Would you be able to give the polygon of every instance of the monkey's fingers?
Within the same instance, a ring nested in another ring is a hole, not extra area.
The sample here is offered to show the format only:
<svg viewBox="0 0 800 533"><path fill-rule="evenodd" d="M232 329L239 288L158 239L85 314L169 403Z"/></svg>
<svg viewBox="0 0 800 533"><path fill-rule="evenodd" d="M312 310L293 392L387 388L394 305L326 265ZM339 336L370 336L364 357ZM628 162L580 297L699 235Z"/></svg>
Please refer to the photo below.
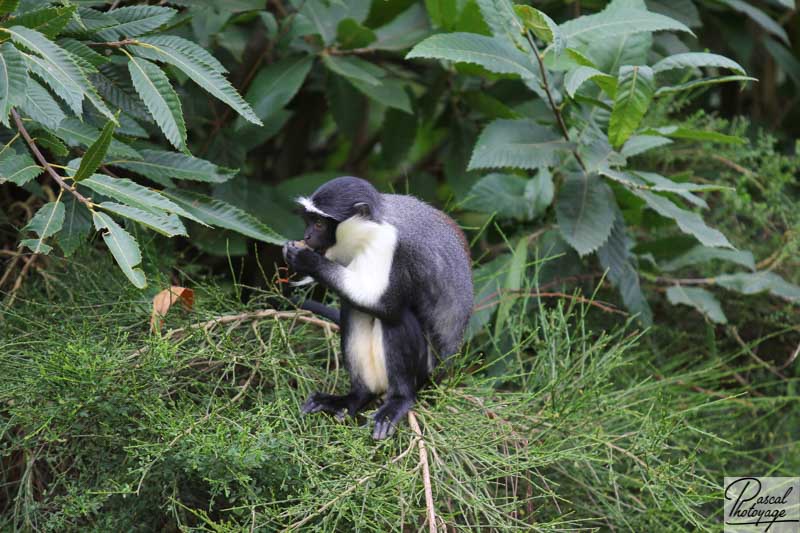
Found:
<svg viewBox="0 0 800 533"><path fill-rule="evenodd" d="M374 428L372 436L374 440L382 440L387 438L393 435L396 430L396 426L389 419L385 418L377 421Z"/></svg>

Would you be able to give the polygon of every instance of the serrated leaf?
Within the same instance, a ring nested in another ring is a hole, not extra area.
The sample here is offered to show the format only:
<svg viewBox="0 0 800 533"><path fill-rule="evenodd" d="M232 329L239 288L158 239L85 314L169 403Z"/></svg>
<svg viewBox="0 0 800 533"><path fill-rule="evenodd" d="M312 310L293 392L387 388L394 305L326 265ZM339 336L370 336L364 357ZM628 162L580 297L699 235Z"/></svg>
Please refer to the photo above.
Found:
<svg viewBox="0 0 800 533"><path fill-rule="evenodd" d="M0 46L0 122L7 127L11 126L8 117L12 107L21 103L25 98L28 81L28 70L25 62L19 51L10 43L6 42Z"/></svg>
<svg viewBox="0 0 800 533"><path fill-rule="evenodd" d="M370 85L377 86L381 84L381 78L385 75L385 71L379 67L357 57L343 56L335 56L328 54L322 54L323 64L331 71L346 78L351 81L356 80Z"/></svg>
<svg viewBox="0 0 800 533"><path fill-rule="evenodd" d="M775 296L794 302L800 303L800 287L786 281L776 273L767 271L762 272L748 273L740 273L717 276L713 279L716 284L741 293L747 295L755 294L766 291Z"/></svg>
<svg viewBox="0 0 800 533"><path fill-rule="evenodd" d="M338 23L337 28L337 42L341 48L347 50L366 47L375 41L377 37L372 30L360 24L352 18L345 18Z"/></svg>
<svg viewBox="0 0 800 533"><path fill-rule="evenodd" d="M642 134L656 134L675 139L681 139L714 142L726 144L745 144L749 141L740 137L728 135L713 131L699 130L673 126L667 126L658 128L645 130Z"/></svg>
<svg viewBox="0 0 800 533"><path fill-rule="evenodd" d="M97 231L101 231L104 240L120 268L133 285L141 289L146 287L146 276L139 266L141 262L141 255L139 247L135 239L121 227L107 214L96 211L92 213L94 225Z"/></svg>
<svg viewBox="0 0 800 533"><path fill-rule="evenodd" d="M551 172L546 168L540 168L535 176L527 181L523 197L529 204L529 214L530 218L534 218L542 216L553 201L555 189Z"/></svg>
<svg viewBox="0 0 800 533"><path fill-rule="evenodd" d="M530 6L524 5L514 5L514 10L526 28L530 30L536 36L546 43L553 43L553 49L557 57L565 50L566 42L559 27L550 17L543 12Z"/></svg>
<svg viewBox="0 0 800 533"><path fill-rule="evenodd" d="M282 59L260 70L254 79L245 98L251 105L256 115L263 120L271 116L290 102L305 81L313 63L313 58L309 56L296 56ZM241 118L236 125L236 129L241 129L245 123Z"/></svg>
<svg viewBox="0 0 800 533"><path fill-rule="evenodd" d="M474 309L467 328L467 338L471 338L481 331L489 321L497 306L498 297L501 293L501 282L503 278L502 274L508 272L510 261L514 258L513 254L502 254L492 260L477 267L473 273L474 293Z"/></svg>
<svg viewBox="0 0 800 533"><path fill-rule="evenodd" d="M517 168L530 169L553 166L556 162L558 157L558 151L570 147L555 131L526 120L512 120L498 119L489 124L483 131L478 139L467 170L482 168Z"/></svg>
<svg viewBox="0 0 800 533"><path fill-rule="evenodd" d="M701 87L723 83L736 82L758 81L756 78L738 75L732 75L728 76L705 78L692 80L688 82L673 86L665 86L661 87L655 92L655 96L659 97L667 94L695 89Z"/></svg>
<svg viewBox="0 0 800 533"><path fill-rule="evenodd" d="M686 68L712 67L725 68L736 72L742 75L746 75L744 68L736 62L723 56L717 54L700 52L691 52L687 53L682 53L669 56L655 63L652 68L655 74L675 69Z"/></svg>
<svg viewBox="0 0 800 533"><path fill-rule="evenodd" d="M25 101L20 106L20 110L29 117L50 129L55 130L66 117L61 107L48 91L43 87L34 79L29 79L28 82Z"/></svg>
<svg viewBox="0 0 800 533"><path fill-rule="evenodd" d="M74 182L79 182L91 176L100 166L107 152L112 140L115 127L114 122L108 121L102 130L96 141L90 145L81 159L80 165L73 177Z"/></svg>
<svg viewBox="0 0 800 533"><path fill-rule="evenodd" d="M128 67L133 85L155 121L169 142L179 150L185 150L187 134L180 100L165 73L156 65L142 58L130 57Z"/></svg>
<svg viewBox="0 0 800 533"><path fill-rule="evenodd" d="M74 56L79 57L87 63L94 67L98 67L109 63L110 59L94 50L82 42L72 38L60 38L57 43Z"/></svg>
<svg viewBox="0 0 800 533"><path fill-rule="evenodd" d="M49 38L54 39L65 27L72 17L76 10L76 6L66 6L62 7L48 7L26 12L12 19L13 24L26 27L39 32Z"/></svg>
<svg viewBox="0 0 800 533"><path fill-rule="evenodd" d="M384 164L389 168L394 168L402 164L413 144L417 133L418 119L415 115L394 109L388 109L385 114L385 118L381 132L381 158Z"/></svg>
<svg viewBox="0 0 800 533"><path fill-rule="evenodd" d="M41 241L41 239L22 239L19 244L20 247L25 247L32 251L32 252L37 253L44 255L48 255L52 250L52 246L49 245Z"/></svg>
<svg viewBox="0 0 800 533"><path fill-rule="evenodd" d="M494 332L495 336L500 336L511 309L516 300L511 296L522 287L527 262L528 246L528 236L523 236L519 240L513 252L512 258L509 264L509 268L503 284L503 288L506 294L506 298L501 298L498 309Z"/></svg>
<svg viewBox="0 0 800 533"><path fill-rule="evenodd" d="M65 256L69 258L87 239L92 225L90 217L90 212L70 195L64 200L65 208L65 218L62 230L56 235L56 239Z"/></svg>
<svg viewBox="0 0 800 533"><path fill-rule="evenodd" d="M100 137L100 131L74 117L68 117L60 122L55 134L69 145L74 146L82 145L88 148ZM114 156L119 156L134 159L140 158L138 152L129 146L115 139L112 139L109 146L108 153Z"/></svg>
<svg viewBox="0 0 800 533"><path fill-rule="evenodd" d="M634 257L630 250L631 242L626 232L624 220L619 212L617 213L611 233L605 244L598 249L597 256L602 267L608 270L608 278L618 290L627 309L633 313L638 314L641 321L646 327L652 324L652 312L642 291Z"/></svg>
<svg viewBox="0 0 800 533"><path fill-rule="evenodd" d="M480 13L485 23L489 28L495 39L501 42L506 43L511 47L526 50L528 49L528 43L523 35L524 27L522 23L516 15L514 10L514 6L511 0L475 0L479 8Z"/></svg>
<svg viewBox="0 0 800 533"><path fill-rule="evenodd" d="M701 198L691 192L723 190L733 190L732 188L724 185L704 184L699 184L687 182L677 182L656 173L633 170L632 173L651 184L650 190L660 192L673 192L679 195L689 202L703 208L708 208L707 203Z"/></svg>
<svg viewBox="0 0 800 533"><path fill-rule="evenodd" d="M20 0L0 0L0 15L5 15L11 13L16 10Z"/></svg>
<svg viewBox="0 0 800 533"><path fill-rule="evenodd" d="M99 31L97 35L103 40L112 41L117 39L137 37L156 29L171 20L177 12L173 9L159 6L135 5L110 10L105 13L116 20L118 24Z"/></svg>
<svg viewBox="0 0 800 533"><path fill-rule="evenodd" d="M176 214L202 224L203 222L157 191L145 187L125 178L114 178L100 174L96 174L84 180L80 184L96 192L117 200L125 204L157 214L163 211Z"/></svg>
<svg viewBox="0 0 800 533"><path fill-rule="evenodd" d="M524 79L538 79L538 67L533 64L527 55L503 41L477 34L456 32L431 36L418 44L406 55L406 59L419 58L432 58L480 65L488 71L500 74L514 74L519 75Z"/></svg>
<svg viewBox="0 0 800 533"><path fill-rule="evenodd" d="M138 38L137 42L147 46L137 49L138 54L142 57L153 60L161 60L161 52L150 47L155 47L159 49L167 50L178 56L183 56L187 61L194 62L220 74L226 74L228 71L222 63L215 57L206 50L194 42L184 38L172 35L155 35Z"/></svg>
<svg viewBox="0 0 800 533"><path fill-rule="evenodd" d="M615 96L617 87L617 79L594 68L586 66L580 66L580 67L570 70L565 77L564 83L565 89L570 97L574 98L575 94L582 84L588 80L592 80L607 94L612 98Z"/></svg>
<svg viewBox="0 0 800 533"><path fill-rule="evenodd" d="M653 135L635 135L628 138L620 151L621 155L627 158L635 156L655 148L672 143L670 139L665 137Z"/></svg>
<svg viewBox="0 0 800 533"><path fill-rule="evenodd" d="M166 196L182 206L196 218L210 225L225 228L255 239L274 244L282 244L286 242L285 238L248 213L225 202L200 194L184 190L171 189L163 192Z"/></svg>
<svg viewBox="0 0 800 533"><path fill-rule="evenodd" d="M699 311L713 322L721 324L727 323L727 319L721 307L719 302L712 293L704 289L695 287L678 286L669 287L666 292L669 302L674 305L682 304L691 306Z"/></svg>
<svg viewBox="0 0 800 533"><path fill-rule="evenodd" d="M56 81L64 86L70 94L81 94L81 100L85 97L105 116L111 120L115 120L114 115L101 100L76 62L71 54L38 32L21 26L14 26L10 28L0 28L0 32L9 33L14 43L36 54L46 66L46 70L51 74ZM70 104L76 115L82 115L82 107L73 100ZM58 87L52 87L59 95Z"/></svg>
<svg viewBox="0 0 800 533"><path fill-rule="evenodd" d="M622 66L620 70L617 82L617 87L614 104L609 123L609 139L613 147L620 148L636 129L639 125L647 110L654 94L654 85L653 72L648 66Z"/></svg>
<svg viewBox="0 0 800 533"><path fill-rule="evenodd" d="M126 160L120 159L109 161L109 165L118 166L132 171L157 181L164 178L171 179L188 180L215 183L223 183L235 176L236 170L225 169L203 159L181 153L156 150L140 150L141 159Z"/></svg>
<svg viewBox="0 0 800 533"><path fill-rule="evenodd" d="M38 238L33 246L27 245L34 253L48 253L43 251L44 240L61 230L64 221L65 211L63 203L59 201L54 202L50 202L41 207L22 230L22 232L26 232L31 231L36 233Z"/></svg>
<svg viewBox="0 0 800 533"><path fill-rule="evenodd" d="M519 176L507 174L492 173L483 177L473 185L462 207L466 209L488 214L494 214L500 218L526 220L531 218L531 200L525 196L526 188L529 180Z"/></svg>
<svg viewBox="0 0 800 533"><path fill-rule="evenodd" d="M76 34L84 36L91 34L99 30L116 25L118 22L107 13L86 7L79 6L77 12L70 21L65 29L66 33Z"/></svg>
<svg viewBox="0 0 800 533"><path fill-rule="evenodd" d="M207 62L210 55L203 51L203 55L197 50L202 50L196 45L190 48L175 46L175 42L154 37L138 39L136 45L130 48L136 54L150 59L154 59L174 65L202 88L232 108L247 120L259 126L263 125L248 104L217 68Z"/></svg>
<svg viewBox="0 0 800 533"><path fill-rule="evenodd" d="M58 77L58 73L51 70L49 66L45 60L37 56L30 54L24 54L30 73L45 83L50 90L64 101L69 109L75 114L82 114L84 95L82 91L71 85L63 83ZM76 113L76 109L81 110Z"/></svg>
<svg viewBox="0 0 800 533"><path fill-rule="evenodd" d="M616 202L613 194L606 184L601 181L598 176L579 173L569 173L565 178L558 193L556 204L556 215L561 235L581 256L596 250L605 243L611 233L615 218L615 210Z"/></svg>
<svg viewBox="0 0 800 533"><path fill-rule="evenodd" d="M130 219L168 237L181 235L186 236L188 235L183 224L177 216L173 214L166 215L158 214L127 205L110 202L102 202L98 207L115 214Z"/></svg>
<svg viewBox="0 0 800 533"><path fill-rule="evenodd" d="M22 186L42 173L43 169L35 163L27 153L20 154L16 154L12 151L8 151L0 155L0 184L9 181L19 186Z"/></svg>
<svg viewBox="0 0 800 533"><path fill-rule="evenodd" d="M641 190L632 190L633 193L643 199L649 207L662 216L673 219L682 231L695 237L704 245L712 247L721 247L734 248L721 232L706 225L702 218L696 213L682 209L666 198L650 192Z"/></svg>
<svg viewBox="0 0 800 533"><path fill-rule="evenodd" d="M698 245L687 252L675 258L660 265L661 270L671 272L686 267L717 260L732 262L746 267L751 270L755 270L756 266L753 255L750 251L714 248Z"/></svg>
<svg viewBox="0 0 800 533"><path fill-rule="evenodd" d="M376 41L369 45L369 49L396 51L409 49L430 33L430 24L424 8L415 2L405 11L383 26L375 30Z"/></svg>
<svg viewBox="0 0 800 533"><path fill-rule="evenodd" d="M152 123L153 119L146 107L139 97L130 81L130 76L127 68L110 65L103 65L97 73L90 74L90 79L102 96L115 106L136 119Z"/></svg>

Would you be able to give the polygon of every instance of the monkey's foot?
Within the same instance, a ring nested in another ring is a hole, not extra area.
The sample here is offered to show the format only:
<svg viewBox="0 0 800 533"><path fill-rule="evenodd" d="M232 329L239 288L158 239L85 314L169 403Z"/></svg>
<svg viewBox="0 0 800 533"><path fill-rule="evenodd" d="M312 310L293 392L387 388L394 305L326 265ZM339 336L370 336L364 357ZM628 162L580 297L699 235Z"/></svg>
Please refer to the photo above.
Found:
<svg viewBox="0 0 800 533"><path fill-rule="evenodd" d="M365 396L352 393L345 395L333 395L325 393L317 392L311 394L304 404L301 407L301 414L307 414L321 412L327 412L335 415L337 419L343 419L346 413L353 417L371 400L371 396Z"/></svg>
<svg viewBox="0 0 800 533"><path fill-rule="evenodd" d="M381 440L389 437L394 434L396 428L396 424L406 415L413 405L415 399L403 397L391 397L386 399L386 402L374 413L375 427L372 435L374 440Z"/></svg>

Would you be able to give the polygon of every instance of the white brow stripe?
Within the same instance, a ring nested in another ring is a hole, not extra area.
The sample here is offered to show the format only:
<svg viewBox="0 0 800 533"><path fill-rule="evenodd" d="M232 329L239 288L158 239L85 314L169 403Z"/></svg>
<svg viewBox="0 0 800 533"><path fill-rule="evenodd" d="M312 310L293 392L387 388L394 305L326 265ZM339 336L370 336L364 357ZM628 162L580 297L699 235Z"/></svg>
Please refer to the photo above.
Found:
<svg viewBox="0 0 800 533"><path fill-rule="evenodd" d="M299 203L309 212L315 213L329 218L335 218L321 210L315 206L313 200L307 197L299 197L295 200Z"/></svg>

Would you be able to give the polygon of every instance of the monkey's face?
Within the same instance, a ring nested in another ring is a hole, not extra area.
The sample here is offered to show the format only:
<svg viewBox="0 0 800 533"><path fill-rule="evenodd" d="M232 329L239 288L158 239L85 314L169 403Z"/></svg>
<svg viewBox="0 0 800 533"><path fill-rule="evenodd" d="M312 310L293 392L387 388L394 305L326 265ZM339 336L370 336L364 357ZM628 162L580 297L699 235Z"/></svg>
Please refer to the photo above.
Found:
<svg viewBox="0 0 800 533"><path fill-rule="evenodd" d="M306 228L304 234L304 238L306 245L318 252L323 253L336 243L336 230L337 222L330 218L324 217L311 213L306 213L303 218L306 224Z"/></svg>

